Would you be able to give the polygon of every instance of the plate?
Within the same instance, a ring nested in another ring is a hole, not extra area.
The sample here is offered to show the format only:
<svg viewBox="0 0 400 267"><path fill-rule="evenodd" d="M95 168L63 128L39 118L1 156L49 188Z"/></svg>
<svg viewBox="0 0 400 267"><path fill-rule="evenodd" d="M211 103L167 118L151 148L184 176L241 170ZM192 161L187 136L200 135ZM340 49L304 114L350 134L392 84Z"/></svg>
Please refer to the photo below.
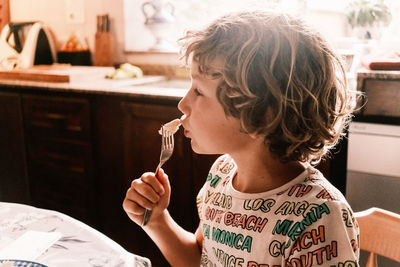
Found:
<svg viewBox="0 0 400 267"><path fill-rule="evenodd" d="M0 267L47 267L47 266L36 262L21 260L0 260Z"/></svg>

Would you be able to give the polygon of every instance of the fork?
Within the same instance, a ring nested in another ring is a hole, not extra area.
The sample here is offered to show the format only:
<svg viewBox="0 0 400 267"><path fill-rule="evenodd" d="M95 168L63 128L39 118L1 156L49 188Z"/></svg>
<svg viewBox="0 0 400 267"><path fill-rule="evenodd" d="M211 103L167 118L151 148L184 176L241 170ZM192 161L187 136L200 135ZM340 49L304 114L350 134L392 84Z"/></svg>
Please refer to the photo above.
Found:
<svg viewBox="0 0 400 267"><path fill-rule="evenodd" d="M173 133L170 132L165 129L164 125L162 125L161 130L162 134L161 141L161 150L159 163L156 169L155 174L157 176L159 170L168 159L172 156L174 148L174 138ZM152 211L147 209L146 209L144 214L143 216L143 220L142 225L145 226L148 222L150 218Z"/></svg>

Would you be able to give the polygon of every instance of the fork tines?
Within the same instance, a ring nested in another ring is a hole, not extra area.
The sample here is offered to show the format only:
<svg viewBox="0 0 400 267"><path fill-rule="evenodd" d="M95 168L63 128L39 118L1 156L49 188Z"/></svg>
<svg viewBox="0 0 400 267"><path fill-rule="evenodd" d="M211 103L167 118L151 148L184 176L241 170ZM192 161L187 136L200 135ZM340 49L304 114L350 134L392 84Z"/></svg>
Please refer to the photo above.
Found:
<svg viewBox="0 0 400 267"><path fill-rule="evenodd" d="M167 130L166 130L164 126L162 126L162 146L166 148L172 148L174 144L174 138L172 133Z"/></svg>

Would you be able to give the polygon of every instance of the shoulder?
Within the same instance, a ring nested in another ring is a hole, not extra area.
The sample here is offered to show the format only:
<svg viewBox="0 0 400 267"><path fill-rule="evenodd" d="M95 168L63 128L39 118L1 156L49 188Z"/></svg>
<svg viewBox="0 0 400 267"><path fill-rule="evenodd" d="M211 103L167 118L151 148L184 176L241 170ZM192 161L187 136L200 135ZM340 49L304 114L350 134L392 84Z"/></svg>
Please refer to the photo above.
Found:
<svg viewBox="0 0 400 267"><path fill-rule="evenodd" d="M223 175L229 173L236 168L236 164L232 158L229 154L225 154L221 156L217 158L217 159L213 164L210 170L210 173Z"/></svg>
<svg viewBox="0 0 400 267"><path fill-rule="evenodd" d="M343 221L345 217L348 218L352 217L353 213L350 206L342 193L327 180L319 171L312 167L307 168L307 174L294 180L287 186L285 190L280 193L279 204L274 214L284 215L299 216L300 212L306 219L307 215L320 221L324 221L328 223L332 222L334 224L339 221Z"/></svg>
<svg viewBox="0 0 400 267"><path fill-rule="evenodd" d="M217 190L221 185L225 186L227 183L236 172L236 164L230 155L224 154L216 159L216 160L211 167L207 176L205 182L201 191L199 195L204 194L205 190Z"/></svg>
<svg viewBox="0 0 400 267"><path fill-rule="evenodd" d="M315 221L315 225L323 225L327 232L330 232L333 236L336 235L340 236L340 231L344 235L350 235L353 239L358 233L358 227L353 215L353 212L344 195L335 187L317 170L311 167L308 175L304 182L304 186L310 186L311 188L309 194L306 199L310 203L314 203L315 207L310 213L306 215L305 220L308 217L312 217Z"/></svg>
<svg viewBox="0 0 400 267"><path fill-rule="evenodd" d="M325 178L322 173L313 167L308 167L308 174L305 178L303 182L304 186L307 187L307 190L310 190L310 198L315 198L313 199L318 200L321 202L339 202L339 203L343 202L346 204L348 203L342 193Z"/></svg>
<svg viewBox="0 0 400 267"><path fill-rule="evenodd" d="M341 192L337 189L317 170L311 168L310 174L297 185L302 188L292 192L294 193L288 198L297 203L309 203L308 208L301 214L305 217L299 217L295 218L292 213L289 222L292 222L291 227L288 231L288 235L293 242L290 251L288 261L292 263L299 262L302 256L319 251L326 254L320 260L319 266L334 265L330 263L344 262L348 261L355 262L358 258L358 241L359 231L357 223L354 218L352 209ZM282 230L286 220L283 220L275 229ZM335 258L327 258L332 251L334 252ZM304 195L299 194L296 198L296 194L300 192ZM305 246L309 243L311 245Z"/></svg>

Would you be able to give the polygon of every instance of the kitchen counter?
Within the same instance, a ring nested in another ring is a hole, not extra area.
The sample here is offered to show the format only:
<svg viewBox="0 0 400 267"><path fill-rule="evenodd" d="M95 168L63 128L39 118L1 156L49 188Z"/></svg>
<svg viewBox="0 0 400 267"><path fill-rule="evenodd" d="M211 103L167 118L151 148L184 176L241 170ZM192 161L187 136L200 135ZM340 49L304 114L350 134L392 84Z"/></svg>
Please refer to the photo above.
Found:
<svg viewBox="0 0 400 267"><path fill-rule="evenodd" d="M140 96L168 98L178 99L183 97L190 85L190 81L181 79L168 79L164 76L144 76L140 78L135 78L119 80L106 79L105 76L113 68L103 67L75 67L73 75L71 75L69 82L45 82L33 80L21 79L0 79L0 86L7 87L17 87L26 90L52 91L95 94L129 96L129 95Z"/></svg>
<svg viewBox="0 0 400 267"><path fill-rule="evenodd" d="M109 67L93 67L75 66L70 68L74 70L70 82L46 82L30 80L8 79L0 79L0 85L24 88L34 88L42 90L47 90L69 92L102 94L125 95L141 95L180 98L184 96L190 85L190 81L182 79L168 79L164 76L145 76L141 78L136 78L120 80L105 79L105 75L113 69ZM374 79L391 80L400 79L400 71L376 71L365 69L361 69L356 73L357 89L360 90L364 79Z"/></svg>
<svg viewBox="0 0 400 267"><path fill-rule="evenodd" d="M357 77L370 78L389 79L393 79L400 78L400 71L396 71L378 70L360 69L357 73Z"/></svg>
<svg viewBox="0 0 400 267"><path fill-rule="evenodd" d="M363 81L367 79L382 80L396 80L400 79L400 71L389 71L383 70L377 71L379 70L360 69L357 73L357 90L358 90L362 89L363 83Z"/></svg>

